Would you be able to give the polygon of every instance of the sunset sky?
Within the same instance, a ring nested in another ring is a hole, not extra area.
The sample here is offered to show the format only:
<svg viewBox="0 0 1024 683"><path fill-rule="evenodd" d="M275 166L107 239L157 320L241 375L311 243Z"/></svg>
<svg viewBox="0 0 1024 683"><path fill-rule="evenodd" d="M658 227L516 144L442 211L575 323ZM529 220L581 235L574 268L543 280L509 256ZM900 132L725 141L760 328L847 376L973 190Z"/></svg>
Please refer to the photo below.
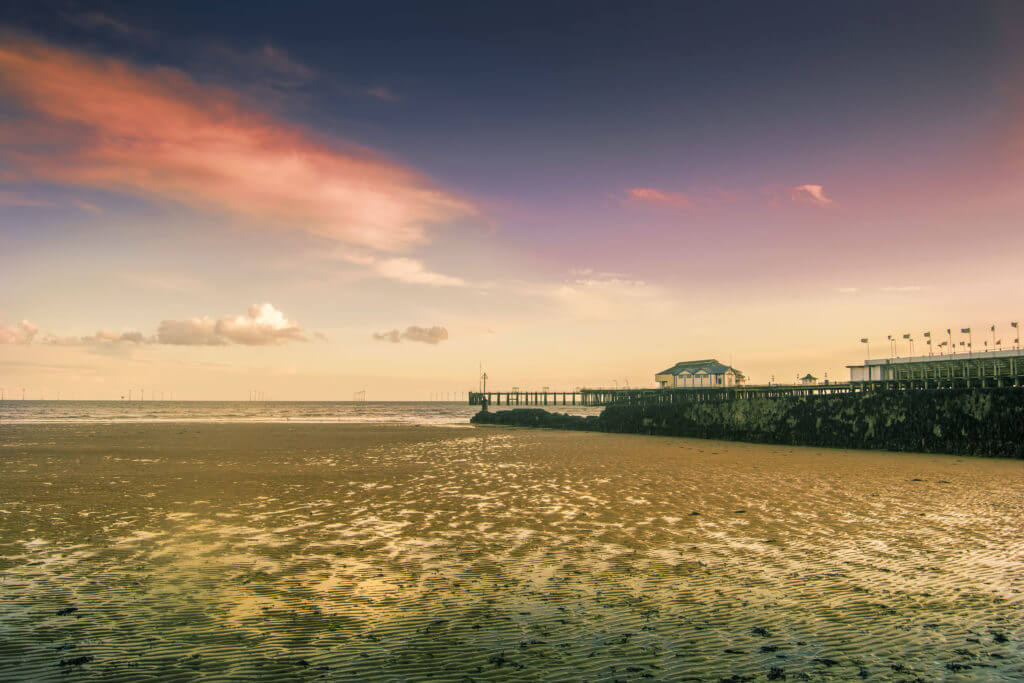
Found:
<svg viewBox="0 0 1024 683"><path fill-rule="evenodd" d="M417 399L475 388L480 361L496 387L653 386L653 374L677 361L715 357L744 371L753 382L790 381L806 372L845 380L845 364L863 361L866 336L876 358L888 353L887 335L935 333L972 326L976 351L992 335L1012 346L1011 321L1024 319L1024 6L1014 2L420 3L229 3L91 3L13 1L0 10L0 380L8 397L118 398L132 387L185 399L245 399L253 388L280 400L347 399L364 388L369 399Z"/></svg>

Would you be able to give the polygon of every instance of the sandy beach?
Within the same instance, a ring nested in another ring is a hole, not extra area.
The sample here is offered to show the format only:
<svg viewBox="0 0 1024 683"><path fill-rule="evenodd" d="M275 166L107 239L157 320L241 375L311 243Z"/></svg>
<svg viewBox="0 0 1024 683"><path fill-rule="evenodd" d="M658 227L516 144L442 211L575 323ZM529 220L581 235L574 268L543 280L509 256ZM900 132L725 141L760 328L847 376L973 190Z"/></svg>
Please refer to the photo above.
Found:
<svg viewBox="0 0 1024 683"><path fill-rule="evenodd" d="M0 679L81 676L109 679L218 677L485 680L509 678L571 680L753 678L1019 678L1024 670L1024 461L770 446L670 438L495 428L260 424L65 424L0 426Z"/></svg>

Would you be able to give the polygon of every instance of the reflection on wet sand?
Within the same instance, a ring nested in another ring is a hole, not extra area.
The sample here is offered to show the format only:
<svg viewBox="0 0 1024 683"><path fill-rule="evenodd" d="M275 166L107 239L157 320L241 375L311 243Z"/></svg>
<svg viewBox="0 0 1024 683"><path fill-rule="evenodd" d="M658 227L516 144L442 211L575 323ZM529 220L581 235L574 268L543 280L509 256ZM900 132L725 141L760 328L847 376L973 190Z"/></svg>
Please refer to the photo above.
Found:
<svg viewBox="0 0 1024 683"><path fill-rule="evenodd" d="M592 433L335 425L161 425L18 426L0 428L4 478L0 485L0 677L62 678L67 672L105 678L151 676L386 678L723 678L1024 676L1024 462L782 447Z"/></svg>

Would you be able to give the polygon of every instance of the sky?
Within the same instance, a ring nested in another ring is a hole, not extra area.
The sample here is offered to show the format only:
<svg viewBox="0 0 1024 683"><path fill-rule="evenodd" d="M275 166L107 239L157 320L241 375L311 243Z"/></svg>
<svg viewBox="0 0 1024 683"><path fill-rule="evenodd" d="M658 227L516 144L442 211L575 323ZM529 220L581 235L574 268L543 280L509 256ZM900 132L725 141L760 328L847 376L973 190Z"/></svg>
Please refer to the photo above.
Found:
<svg viewBox="0 0 1024 683"><path fill-rule="evenodd" d="M1024 5L1012 2L509 2L248 3L243 13L229 3L97 3L12 0L0 10L0 388L7 397L114 399L132 391L179 399L247 399L253 391L278 400L347 400L364 389L369 400L423 400L476 390L481 363L494 390L654 385L654 373L685 359L716 358L741 370L755 383L791 381L803 374L847 380L846 365L889 354L891 334L901 356L926 349L923 334L974 329L974 345L1014 345L1012 322L1024 318Z"/></svg>

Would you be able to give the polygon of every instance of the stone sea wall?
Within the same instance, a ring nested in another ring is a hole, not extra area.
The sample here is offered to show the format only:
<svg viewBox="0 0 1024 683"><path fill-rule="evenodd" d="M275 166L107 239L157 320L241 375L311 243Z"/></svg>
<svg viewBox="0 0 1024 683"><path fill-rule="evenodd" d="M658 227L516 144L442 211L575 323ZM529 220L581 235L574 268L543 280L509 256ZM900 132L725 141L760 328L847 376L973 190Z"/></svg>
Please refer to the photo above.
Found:
<svg viewBox="0 0 1024 683"><path fill-rule="evenodd" d="M1024 458L1024 390L1013 388L980 388L908 391L881 391L825 396L747 399L729 401L639 405L609 405L597 419L547 413L542 410L515 410L478 414L472 421L479 423L693 437L764 443Z"/></svg>

